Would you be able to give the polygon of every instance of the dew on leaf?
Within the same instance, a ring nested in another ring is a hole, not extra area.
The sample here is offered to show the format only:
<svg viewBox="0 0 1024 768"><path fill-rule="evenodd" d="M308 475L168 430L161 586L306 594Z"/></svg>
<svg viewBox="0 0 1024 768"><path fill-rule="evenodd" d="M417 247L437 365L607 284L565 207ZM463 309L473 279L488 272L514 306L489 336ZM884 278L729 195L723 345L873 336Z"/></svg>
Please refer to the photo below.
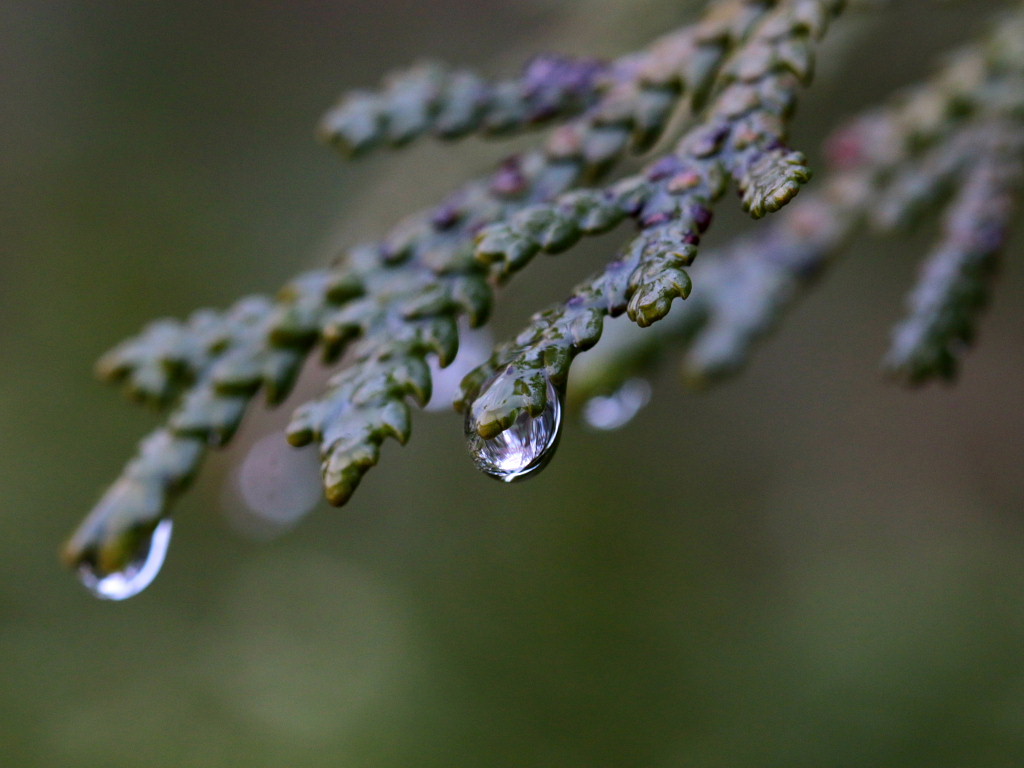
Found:
<svg viewBox="0 0 1024 768"><path fill-rule="evenodd" d="M159 523L149 535L141 539L135 553L129 562L120 570L104 573L93 563L83 562L78 567L78 576L82 584L95 596L102 599L120 601L134 596L149 586L161 569L166 556L173 528L172 520L166 519Z"/></svg>
<svg viewBox="0 0 1024 768"><path fill-rule="evenodd" d="M511 426L491 439L481 437L471 420L471 411L467 413L466 434L469 448L478 469L495 478L507 482L518 480L545 467L553 455L560 433L562 414L562 396L552 383L547 383L547 403L543 411L537 416L531 416L524 408Z"/></svg>

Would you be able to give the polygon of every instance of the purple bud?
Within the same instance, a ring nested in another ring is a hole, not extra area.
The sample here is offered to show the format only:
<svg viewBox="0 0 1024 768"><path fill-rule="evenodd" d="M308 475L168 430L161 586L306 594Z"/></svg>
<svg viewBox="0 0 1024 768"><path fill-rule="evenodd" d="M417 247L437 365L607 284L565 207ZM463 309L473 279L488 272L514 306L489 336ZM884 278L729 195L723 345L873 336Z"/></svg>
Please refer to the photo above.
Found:
<svg viewBox="0 0 1024 768"><path fill-rule="evenodd" d="M437 230L442 231L450 229L457 224L462 217L463 213L457 206L451 203L445 203L434 210L431 217L431 222Z"/></svg>
<svg viewBox="0 0 1024 768"><path fill-rule="evenodd" d="M534 58L526 65L522 81L523 90L529 99L544 93L570 95L582 95L593 89L597 78L608 68L605 63L593 58L578 59L552 54L544 54Z"/></svg>
<svg viewBox="0 0 1024 768"><path fill-rule="evenodd" d="M667 223L672 220L673 216L668 211L658 211L642 218L641 223L644 228L650 228Z"/></svg>
<svg viewBox="0 0 1024 768"><path fill-rule="evenodd" d="M523 173L519 156L511 156L504 161L491 179L490 186L492 192L497 195L507 197L514 197L522 194L526 190L527 180Z"/></svg>
<svg viewBox="0 0 1024 768"><path fill-rule="evenodd" d="M701 205L693 205L688 212L689 217L693 222L699 233L705 232L711 224L713 217L713 212L711 209Z"/></svg>
<svg viewBox="0 0 1024 768"><path fill-rule="evenodd" d="M647 176L650 181L660 181L681 172L684 168L682 161L676 155L666 155L650 166L647 171Z"/></svg>

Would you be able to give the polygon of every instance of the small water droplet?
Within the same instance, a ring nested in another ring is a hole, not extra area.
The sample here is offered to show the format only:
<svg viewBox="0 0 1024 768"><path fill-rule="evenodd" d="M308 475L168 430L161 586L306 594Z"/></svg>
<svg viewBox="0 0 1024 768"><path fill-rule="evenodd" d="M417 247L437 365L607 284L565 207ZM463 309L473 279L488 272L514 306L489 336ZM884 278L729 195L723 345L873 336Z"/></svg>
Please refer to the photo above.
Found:
<svg viewBox="0 0 1024 768"><path fill-rule="evenodd" d="M94 565L87 563L81 564L78 569L78 576L83 585L98 598L118 601L133 597L146 588L158 574L163 564L172 534L173 522L167 518L157 525L150 536L141 540L136 554L124 569L103 575Z"/></svg>
<svg viewBox="0 0 1024 768"><path fill-rule="evenodd" d="M547 404L543 412L537 417L530 416L524 409L513 425L492 439L482 438L470 422L470 412L467 412L466 432L469 448L477 467L486 474L505 482L512 482L544 468L552 457L560 434L562 406L561 395L552 383L547 384Z"/></svg>
<svg viewBox="0 0 1024 768"><path fill-rule="evenodd" d="M618 429L630 422L649 402L651 394L650 384L645 379L636 378L625 381L613 394L605 396L596 396L587 401L583 408L583 419L592 428L605 431Z"/></svg>

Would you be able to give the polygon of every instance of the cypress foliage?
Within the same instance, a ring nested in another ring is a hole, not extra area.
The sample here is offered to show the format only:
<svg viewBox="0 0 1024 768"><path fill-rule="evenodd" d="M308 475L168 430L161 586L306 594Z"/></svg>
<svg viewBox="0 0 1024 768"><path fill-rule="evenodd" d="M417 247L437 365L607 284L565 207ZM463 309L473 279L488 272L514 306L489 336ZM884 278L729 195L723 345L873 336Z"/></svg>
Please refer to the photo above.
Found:
<svg viewBox="0 0 1024 768"><path fill-rule="evenodd" d="M459 402L474 440L488 441L550 411L553 398L561 398L574 357L597 344L597 363L581 386L585 395L610 392L670 346L684 347L687 380L701 385L738 370L787 308L865 227L899 231L944 206L942 235L927 260L884 363L898 379L912 384L951 375L973 332L1012 217L1024 159L1024 9L1015 5L986 38L956 54L934 77L841 129L830 143L830 168L797 203L722 251L703 255L690 275L702 236L730 186L753 219L780 212L812 178L805 156L786 143L800 90L810 83L820 41L845 8L842 0L714 0L701 18L639 51L611 61L543 55L530 61L518 77L491 83L469 72L426 62L390 76L379 90L347 95L322 119L320 137L349 157L431 136L448 142L473 133L494 138L548 127L537 148L513 156L484 178L469 181L437 206L408 217L378 241L352 247L331 266L298 276L272 297L246 297L224 311L200 310L184 321L158 320L105 355L96 368L101 379L121 384L129 397L166 411L166 423L142 441L136 454L65 546L65 561L99 576L125 570L198 470L208 447L228 443L259 391L273 404L286 398L306 357L317 348L329 362L347 357L320 397L297 408L286 433L292 445L319 444L325 491L331 504L344 504L377 460L384 439L409 440L412 404L424 405L431 397L430 359L447 366L459 350L459 327L485 325L499 287L526 268L537 253L558 253L631 219L637 230L605 268L580 283L564 302L535 314L526 328L465 379ZM627 342L601 338L606 318L623 315L645 331ZM656 149L639 174L615 176L622 159Z"/></svg>

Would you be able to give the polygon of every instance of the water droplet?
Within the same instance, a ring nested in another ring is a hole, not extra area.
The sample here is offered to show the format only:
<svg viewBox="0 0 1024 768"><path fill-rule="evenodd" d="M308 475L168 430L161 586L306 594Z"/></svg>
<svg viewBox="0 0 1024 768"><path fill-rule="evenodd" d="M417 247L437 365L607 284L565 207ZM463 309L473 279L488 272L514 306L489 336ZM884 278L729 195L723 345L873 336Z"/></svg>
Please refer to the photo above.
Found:
<svg viewBox="0 0 1024 768"><path fill-rule="evenodd" d="M612 394L605 396L596 396L587 401L583 408L583 418L590 427L605 431L618 429L630 422L649 402L651 394L650 384L645 379L635 378L626 381Z"/></svg>
<svg viewBox="0 0 1024 768"><path fill-rule="evenodd" d="M467 412L466 433L470 451L477 467L486 474L505 482L513 482L545 467L553 455L560 433L562 408L561 395L552 383L547 384L547 404L543 412L537 417L530 416L528 412L522 411L513 425L492 439L486 439L480 436L470 422L470 412Z"/></svg>
<svg viewBox="0 0 1024 768"><path fill-rule="evenodd" d="M84 563L79 566L78 575L81 583L98 598L110 600L122 600L135 596L149 585L160 571L166 555L174 525L171 520L165 519L156 526L151 535L142 539L134 556L124 569L107 574L102 573L92 564Z"/></svg>

